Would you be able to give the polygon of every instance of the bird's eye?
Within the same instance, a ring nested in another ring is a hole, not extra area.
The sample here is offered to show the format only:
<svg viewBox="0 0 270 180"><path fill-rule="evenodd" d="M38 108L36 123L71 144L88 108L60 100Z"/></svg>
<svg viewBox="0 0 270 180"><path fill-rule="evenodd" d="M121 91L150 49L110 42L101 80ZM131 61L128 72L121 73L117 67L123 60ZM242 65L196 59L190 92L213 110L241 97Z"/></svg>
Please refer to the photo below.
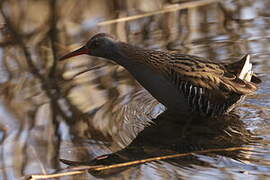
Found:
<svg viewBox="0 0 270 180"><path fill-rule="evenodd" d="M100 42L95 40L94 41L90 41L86 44L86 48L87 47L91 49L96 48L100 45Z"/></svg>
<svg viewBox="0 0 270 180"><path fill-rule="evenodd" d="M97 41L93 41L95 42L92 42L92 47L95 48L99 46L101 44Z"/></svg>

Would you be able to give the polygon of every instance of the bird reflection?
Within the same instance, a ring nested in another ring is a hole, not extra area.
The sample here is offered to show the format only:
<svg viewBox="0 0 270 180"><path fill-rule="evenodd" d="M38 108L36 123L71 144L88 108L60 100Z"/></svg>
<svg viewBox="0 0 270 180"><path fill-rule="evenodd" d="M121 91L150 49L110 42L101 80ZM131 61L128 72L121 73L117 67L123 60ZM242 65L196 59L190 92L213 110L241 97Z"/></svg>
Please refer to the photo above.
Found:
<svg viewBox="0 0 270 180"><path fill-rule="evenodd" d="M214 148L222 148L238 146L252 142L254 139L251 133L245 128L245 124L239 120L239 116L233 113L227 114L218 118L205 118L183 114L178 114L166 111L151 121L155 122L148 126L136 136L136 137L128 146L117 152L96 157L92 161L83 163L83 164L94 165L108 165L143 159L153 157L168 155L172 154L189 152ZM90 172L97 176L103 176L112 175L120 171L122 171L126 168L110 170L96 172ZM199 161L187 161L183 162L183 158L176 158L176 159L167 160L176 164L190 163L195 164ZM226 152L226 156L237 157L237 152ZM74 165L72 162L64 161L65 164ZM81 164L76 161L76 165Z"/></svg>

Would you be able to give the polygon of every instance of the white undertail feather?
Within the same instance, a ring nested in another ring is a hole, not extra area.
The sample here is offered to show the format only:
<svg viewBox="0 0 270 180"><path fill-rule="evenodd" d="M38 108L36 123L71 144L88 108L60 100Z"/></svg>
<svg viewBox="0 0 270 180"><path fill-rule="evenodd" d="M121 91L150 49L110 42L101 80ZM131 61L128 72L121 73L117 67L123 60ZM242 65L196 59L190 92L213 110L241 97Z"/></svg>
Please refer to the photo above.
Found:
<svg viewBox="0 0 270 180"><path fill-rule="evenodd" d="M250 55L248 55L247 54L245 63L240 73L239 78L243 80L245 80L249 82L250 82L253 74L252 68L252 64L250 62Z"/></svg>

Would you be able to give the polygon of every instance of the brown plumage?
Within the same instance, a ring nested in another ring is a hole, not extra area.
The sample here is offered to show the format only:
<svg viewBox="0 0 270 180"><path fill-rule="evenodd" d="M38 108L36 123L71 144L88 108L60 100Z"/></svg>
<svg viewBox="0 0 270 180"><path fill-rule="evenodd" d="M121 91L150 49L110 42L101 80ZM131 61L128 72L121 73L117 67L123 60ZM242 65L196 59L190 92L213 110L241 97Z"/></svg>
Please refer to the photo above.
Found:
<svg viewBox="0 0 270 180"><path fill-rule="evenodd" d="M259 83L260 79L253 74L249 60L249 55L244 56L240 61L229 64L217 63L211 61L200 57L177 53L144 49L119 41L105 34L98 34L90 39L86 45L79 49L61 58L64 59L82 54L87 54L110 59L123 66L137 79L139 83L149 91L152 95L169 109L180 110L185 112L192 111L204 116L215 116L220 115L231 110L235 104L241 100L246 95L257 90L255 83ZM251 83L249 80L248 76L251 77ZM247 77L242 79L240 76Z"/></svg>

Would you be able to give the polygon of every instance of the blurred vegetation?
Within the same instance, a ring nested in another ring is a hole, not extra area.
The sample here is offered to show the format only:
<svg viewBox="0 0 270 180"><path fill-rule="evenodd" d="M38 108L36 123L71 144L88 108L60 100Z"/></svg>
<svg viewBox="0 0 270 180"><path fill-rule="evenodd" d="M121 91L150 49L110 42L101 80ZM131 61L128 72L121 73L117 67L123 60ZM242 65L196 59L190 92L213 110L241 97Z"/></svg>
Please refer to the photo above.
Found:
<svg viewBox="0 0 270 180"><path fill-rule="evenodd" d="M1 18L0 48L0 109L2 113L0 120L1 140L7 149L1 152L2 159L0 173L6 179L33 172L32 168L45 173L52 169L59 169L58 157L62 148L68 159L74 156L78 159L83 159L87 156L92 157L111 151L106 148L108 143L115 152L130 143L133 138L161 112L165 109L137 84L124 69L111 62L105 62L97 58L81 57L72 62L64 63L56 61L61 55L81 45L97 32L106 32L114 35L124 41L146 47L158 49L177 50L182 52L195 54L213 59L224 60L228 57L236 58L241 54L251 51L251 46L243 39L242 34L246 32L245 25L254 17L244 16L242 10L252 5L253 1L247 0L217 2L210 0L195 1L167 0L110 0L64 0L1 0L0 5ZM108 21L142 14L142 17L131 21L105 23ZM269 16L267 9L270 5L269 1L264 1L258 14L262 16ZM89 138L102 141L96 146L86 147L84 140ZM218 35L227 39L221 43L212 43ZM190 3L188 8L181 9L181 4ZM75 147L72 155L65 152ZM263 36L268 33L263 29L259 33ZM193 47L202 42L207 46ZM170 11L163 11L172 7L177 8ZM158 12L153 17L150 12ZM90 155L89 149L93 148ZM7 158L14 155L13 159Z"/></svg>

